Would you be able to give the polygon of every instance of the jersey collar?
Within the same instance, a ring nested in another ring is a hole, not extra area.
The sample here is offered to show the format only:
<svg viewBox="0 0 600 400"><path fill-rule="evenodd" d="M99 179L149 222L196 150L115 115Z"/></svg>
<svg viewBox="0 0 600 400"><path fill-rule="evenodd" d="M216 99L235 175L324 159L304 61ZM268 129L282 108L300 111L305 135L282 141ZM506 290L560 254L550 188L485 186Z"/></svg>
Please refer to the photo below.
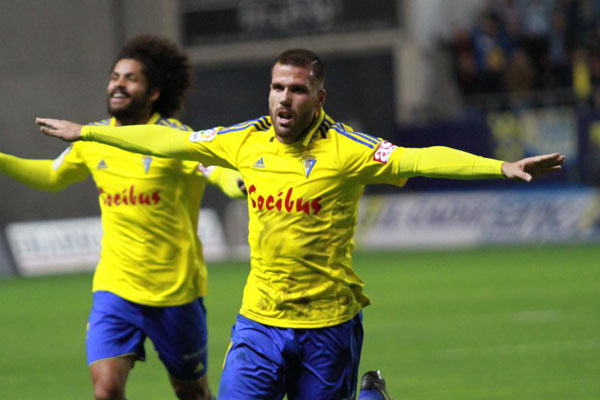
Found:
<svg viewBox="0 0 600 400"><path fill-rule="evenodd" d="M326 116L322 106L308 129L299 140L294 142L290 144L283 144L277 140L275 131L273 126L270 127L273 133L272 141L277 143L284 148L291 150L296 149L308 147L308 146L315 136L324 120Z"/></svg>
<svg viewBox="0 0 600 400"><path fill-rule="evenodd" d="M156 124L161 116L158 112L154 112L146 124ZM113 127L116 126L116 119L115 117L111 117L110 121L109 126Z"/></svg>
<svg viewBox="0 0 600 400"><path fill-rule="evenodd" d="M305 135L301 142L303 147L307 147L312 140L319 127L320 127L325 117L325 113L322 107L321 107L314 121L309 130Z"/></svg>

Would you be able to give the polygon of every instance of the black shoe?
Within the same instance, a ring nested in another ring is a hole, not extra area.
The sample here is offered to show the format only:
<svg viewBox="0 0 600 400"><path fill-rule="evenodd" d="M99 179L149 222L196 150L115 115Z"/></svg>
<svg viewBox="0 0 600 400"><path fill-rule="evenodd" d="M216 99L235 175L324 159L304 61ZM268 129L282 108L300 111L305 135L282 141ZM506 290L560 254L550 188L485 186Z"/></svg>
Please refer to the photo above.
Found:
<svg viewBox="0 0 600 400"><path fill-rule="evenodd" d="M392 400L386 389L385 380L383 379L379 370L374 371L369 371L364 374L361 379L361 383L360 390L374 390L381 394L385 400Z"/></svg>

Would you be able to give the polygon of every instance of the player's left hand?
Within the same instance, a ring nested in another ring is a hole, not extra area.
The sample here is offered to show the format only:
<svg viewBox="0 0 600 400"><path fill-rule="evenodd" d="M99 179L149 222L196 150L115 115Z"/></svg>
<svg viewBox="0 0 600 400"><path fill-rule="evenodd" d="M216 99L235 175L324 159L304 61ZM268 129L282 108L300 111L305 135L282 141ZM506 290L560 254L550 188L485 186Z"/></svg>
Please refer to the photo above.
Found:
<svg viewBox="0 0 600 400"><path fill-rule="evenodd" d="M69 142L80 140L81 136L81 131L82 125L70 121L47 118L38 118L35 119L35 123L39 126L41 132L48 136L56 137Z"/></svg>
<svg viewBox="0 0 600 400"><path fill-rule="evenodd" d="M507 178L521 180L529 182L535 177L554 171L560 170L565 160L565 156L558 153L551 154L548 154L525 158L515 162L504 162L501 167L503 175Z"/></svg>

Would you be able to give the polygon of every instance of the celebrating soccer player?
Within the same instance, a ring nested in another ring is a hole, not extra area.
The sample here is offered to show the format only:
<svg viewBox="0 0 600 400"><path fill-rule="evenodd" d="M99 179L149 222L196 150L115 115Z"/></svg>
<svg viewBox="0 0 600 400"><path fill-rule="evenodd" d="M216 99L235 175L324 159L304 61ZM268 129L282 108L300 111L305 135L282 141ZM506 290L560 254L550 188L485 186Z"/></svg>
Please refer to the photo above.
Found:
<svg viewBox="0 0 600 400"><path fill-rule="evenodd" d="M555 154L526 158L514 163L484 158L445 147L402 148L338 122L325 113L324 65L313 52L300 49L286 51L277 58L272 70L269 100L269 115L226 128L221 127L191 133L177 132L158 126L147 129L137 126L114 128L78 125L68 121L38 118L43 133L71 141L99 142L146 154L171 157L236 168L241 174L248 189L249 231L251 266L240 311L233 329L219 389L219 399L281 399L286 393L289 399L355 399L359 359L363 338L362 309L371 302L363 291L363 283L352 268L353 235L357 221L358 203L366 184L385 183L402 186L408 178L415 176L467 179L488 178L508 178L525 180L560 168L565 157ZM365 378L360 398L389 398L379 373L370 373Z"/></svg>
<svg viewBox="0 0 600 400"><path fill-rule="evenodd" d="M0 153L0 171L36 189L56 191L83 180L91 174L97 186L102 219L103 233L101 258L95 272L93 284L93 303L86 340L87 356L96 399L125 399L125 382L134 362L145 358L144 341L149 336L169 374L173 388L180 399L211 399L206 376L206 320L202 297L206 290L206 269L199 240L196 234L200 204L207 182L217 185L231 197L244 197L239 185L239 173L223 168L205 168L198 162L144 156L97 143L78 142L69 147L55 160L27 160ZM112 118L94 122L89 126L117 126L140 124L169 127L168 135L175 131L189 133L191 129L170 117L180 109L184 94L190 83L190 71L188 59L171 41L146 35L135 38L128 42L117 56L111 71L107 89L108 111Z"/></svg>

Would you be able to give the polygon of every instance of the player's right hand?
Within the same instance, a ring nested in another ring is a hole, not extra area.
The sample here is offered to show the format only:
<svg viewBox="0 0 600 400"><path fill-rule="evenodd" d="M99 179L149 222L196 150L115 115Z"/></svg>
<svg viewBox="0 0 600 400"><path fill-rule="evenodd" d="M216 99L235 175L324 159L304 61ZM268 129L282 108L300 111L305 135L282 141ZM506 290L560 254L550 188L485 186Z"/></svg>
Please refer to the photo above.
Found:
<svg viewBox="0 0 600 400"><path fill-rule="evenodd" d="M80 140L81 136L81 131L82 125L70 121L47 118L38 118L35 119L35 123L39 126L41 132L48 136L56 137L69 142Z"/></svg>
<svg viewBox="0 0 600 400"><path fill-rule="evenodd" d="M514 163L508 162L504 162L502 165L502 172L504 176L510 179L515 179L530 182L534 176L535 177L543 175L550 172L560 170L565 161L565 156L558 153L551 154L548 154L525 158Z"/></svg>

